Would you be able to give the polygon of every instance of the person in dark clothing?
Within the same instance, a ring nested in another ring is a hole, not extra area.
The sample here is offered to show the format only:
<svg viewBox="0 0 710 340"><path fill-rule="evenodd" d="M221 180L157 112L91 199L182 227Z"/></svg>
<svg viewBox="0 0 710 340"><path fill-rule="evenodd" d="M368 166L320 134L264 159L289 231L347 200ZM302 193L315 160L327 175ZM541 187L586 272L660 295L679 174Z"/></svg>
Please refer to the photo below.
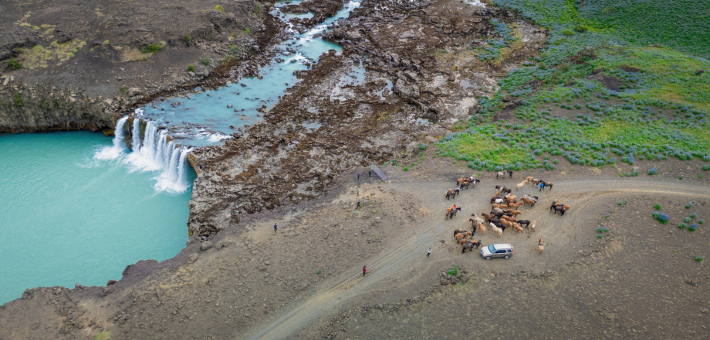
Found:
<svg viewBox="0 0 710 340"><path fill-rule="evenodd" d="M366 270L367 272L366 267L365 265L363 268L363 276L367 275L366 274Z"/></svg>
<svg viewBox="0 0 710 340"><path fill-rule="evenodd" d="M277 232L277 224L274 224L274 232Z"/></svg>
<svg viewBox="0 0 710 340"><path fill-rule="evenodd" d="M371 176L371 171L368 171L368 178L372 177Z"/></svg>
<svg viewBox="0 0 710 340"><path fill-rule="evenodd" d="M357 209L361 206L361 202L359 200L357 203L356 209Z"/></svg>
<svg viewBox="0 0 710 340"><path fill-rule="evenodd" d="M512 178L513 172L512 170L509 170L509 178Z"/></svg>
<svg viewBox="0 0 710 340"><path fill-rule="evenodd" d="M357 177L358 181L360 179L360 175L358 172Z"/></svg>
<svg viewBox="0 0 710 340"><path fill-rule="evenodd" d="M431 253L431 247L429 247L427 253L427 257L429 257Z"/></svg>

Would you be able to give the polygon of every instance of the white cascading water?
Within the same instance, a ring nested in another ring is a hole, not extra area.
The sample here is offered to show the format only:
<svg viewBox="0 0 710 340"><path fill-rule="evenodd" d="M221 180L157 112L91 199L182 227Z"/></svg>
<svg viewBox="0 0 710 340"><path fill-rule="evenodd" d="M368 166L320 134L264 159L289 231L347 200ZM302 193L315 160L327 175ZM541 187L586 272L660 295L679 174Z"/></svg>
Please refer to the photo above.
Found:
<svg viewBox="0 0 710 340"><path fill-rule="evenodd" d="M137 153L140 149L141 144L140 133L140 119L135 118L133 123L132 136L132 151Z"/></svg>
<svg viewBox="0 0 710 340"><path fill-rule="evenodd" d="M184 192L189 187L185 162L187 155L192 149L177 146L173 141L168 141L168 134L166 130L159 130L155 123L151 121L147 122L143 141L140 137L140 119L135 117L132 129L132 143L133 151L124 158L125 162L133 166L134 170L161 172L156 178L157 182L155 188L160 191L165 191L177 193ZM94 157L98 160L109 160L118 159L126 149L123 143L124 136L123 129L128 117L123 117L117 121L113 145L104 147L96 152Z"/></svg>
<svg viewBox="0 0 710 340"><path fill-rule="evenodd" d="M123 137L124 139L123 129L128 116L121 118L117 121L114 133L113 145L104 147L97 151L94 156L98 160L110 160L117 159L122 154L125 149L123 145Z"/></svg>

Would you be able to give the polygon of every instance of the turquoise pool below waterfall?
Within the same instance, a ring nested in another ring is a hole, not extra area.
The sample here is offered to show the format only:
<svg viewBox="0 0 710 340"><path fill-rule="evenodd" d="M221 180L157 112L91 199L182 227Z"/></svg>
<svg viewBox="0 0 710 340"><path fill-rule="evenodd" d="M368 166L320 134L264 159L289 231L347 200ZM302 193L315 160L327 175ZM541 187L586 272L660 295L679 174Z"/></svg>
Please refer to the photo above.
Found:
<svg viewBox="0 0 710 340"><path fill-rule="evenodd" d="M195 172L186 165L184 183L176 183L171 191L163 183L161 169L147 169L130 157L132 153L100 133L86 132L57 132L43 134L0 135L0 304L19 298L25 289L42 286L63 286L73 288L76 283L87 286L104 285L110 279L119 279L126 266L141 260L154 259L161 261L174 257L185 245L187 238L188 203Z"/></svg>

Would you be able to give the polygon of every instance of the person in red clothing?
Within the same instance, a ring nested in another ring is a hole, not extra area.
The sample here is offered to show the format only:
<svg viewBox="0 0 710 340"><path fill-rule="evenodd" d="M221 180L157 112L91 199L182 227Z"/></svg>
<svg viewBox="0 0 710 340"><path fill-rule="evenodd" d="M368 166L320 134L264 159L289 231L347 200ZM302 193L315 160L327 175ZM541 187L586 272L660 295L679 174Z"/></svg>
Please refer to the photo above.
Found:
<svg viewBox="0 0 710 340"><path fill-rule="evenodd" d="M366 274L366 270L367 272L366 267L367 266L363 266L363 276L367 275Z"/></svg>

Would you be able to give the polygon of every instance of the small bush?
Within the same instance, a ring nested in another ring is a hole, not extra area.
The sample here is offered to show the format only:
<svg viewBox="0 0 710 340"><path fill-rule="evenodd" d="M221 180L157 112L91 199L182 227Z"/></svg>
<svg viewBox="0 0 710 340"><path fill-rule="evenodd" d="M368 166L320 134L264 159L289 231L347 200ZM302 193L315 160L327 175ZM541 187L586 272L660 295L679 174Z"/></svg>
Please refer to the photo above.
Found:
<svg viewBox="0 0 710 340"><path fill-rule="evenodd" d="M458 264L456 267L455 265L453 269L448 271L447 273L452 276L457 276L459 272L459 269Z"/></svg>
<svg viewBox="0 0 710 340"><path fill-rule="evenodd" d="M121 86L120 89L121 92L126 92L127 90L126 86Z"/></svg>
<svg viewBox="0 0 710 340"><path fill-rule="evenodd" d="M703 169L701 170L708 171L710 170L710 165L705 165L701 168Z"/></svg>
<svg viewBox="0 0 710 340"><path fill-rule="evenodd" d="M422 150L422 151L427 149L428 145L423 143L419 143L418 146L419 149Z"/></svg>
<svg viewBox="0 0 710 340"><path fill-rule="evenodd" d="M22 99L22 95L19 93L15 93L14 98L14 104L16 107L20 107L24 106L24 103Z"/></svg>
<svg viewBox="0 0 710 340"><path fill-rule="evenodd" d="M211 61L207 58L202 58L201 60L201 64L205 65L203 66L208 66L210 62Z"/></svg>
<svg viewBox="0 0 710 340"><path fill-rule="evenodd" d="M249 28L245 28L243 32L247 34L250 34L251 32Z"/></svg>
<svg viewBox="0 0 710 340"><path fill-rule="evenodd" d="M215 10L222 12L225 12L224 8L220 5L216 5L215 8Z"/></svg>
<svg viewBox="0 0 710 340"><path fill-rule="evenodd" d="M691 224L688 229L690 232L691 230L691 232L696 230L698 226L697 224Z"/></svg>
<svg viewBox="0 0 710 340"><path fill-rule="evenodd" d="M40 108L44 109L45 108L50 104L43 98L41 98L39 104Z"/></svg>
<svg viewBox="0 0 710 340"><path fill-rule="evenodd" d="M697 222L700 224L704 224L704 220L702 219L701 219Z"/></svg>
<svg viewBox="0 0 710 340"><path fill-rule="evenodd" d="M562 34L566 36L573 36L574 34L574 32L572 30L566 29L562 31Z"/></svg>
<svg viewBox="0 0 710 340"><path fill-rule="evenodd" d="M599 239L603 238L603 233L602 235L601 233L597 235L598 240Z"/></svg>
<svg viewBox="0 0 710 340"><path fill-rule="evenodd" d="M321 274L321 272L323 271L319 270L315 273L317 274Z"/></svg>
<svg viewBox="0 0 710 340"><path fill-rule="evenodd" d="M193 42L193 38L189 35L187 35L187 34L183 36L183 42L185 45L189 45Z"/></svg>
<svg viewBox="0 0 710 340"><path fill-rule="evenodd" d="M693 213L692 212L690 216L691 220L692 218L696 218L697 216L698 215L694 212Z"/></svg>
<svg viewBox="0 0 710 340"><path fill-rule="evenodd" d="M686 217L684 220L685 223L689 223L691 220L691 218L690 217Z"/></svg>
<svg viewBox="0 0 710 340"><path fill-rule="evenodd" d="M657 173L657 169L658 168L654 167L652 168L648 171L648 175L656 175Z"/></svg>
<svg viewBox="0 0 710 340"><path fill-rule="evenodd" d="M194 72L195 70L195 66L191 64L187 66L187 71L190 72Z"/></svg>
<svg viewBox="0 0 710 340"><path fill-rule="evenodd" d="M678 226L679 229L683 229L687 227L687 224L685 223L680 223Z"/></svg>
<svg viewBox="0 0 710 340"><path fill-rule="evenodd" d="M692 207L692 203L690 202L686 204L685 207L687 209L693 208Z"/></svg>
<svg viewBox="0 0 710 340"><path fill-rule="evenodd" d="M409 167L404 167L403 169L404 171L408 171L409 169Z"/></svg>
<svg viewBox="0 0 710 340"><path fill-rule="evenodd" d="M590 29L587 26L583 25L578 25L580 26L576 26L574 29L576 32L583 33L587 32Z"/></svg>
<svg viewBox="0 0 710 340"><path fill-rule="evenodd" d="M695 261L699 262L703 261L704 258L701 256L695 256L694 259Z"/></svg>
<svg viewBox="0 0 710 340"><path fill-rule="evenodd" d="M684 175L680 175L678 178L679 180L683 180L684 179Z"/></svg>
<svg viewBox="0 0 710 340"><path fill-rule="evenodd" d="M163 49L163 45L159 44L149 44L149 45L141 47L141 50L140 48L141 53L156 53L161 50Z"/></svg>
<svg viewBox="0 0 710 340"><path fill-rule="evenodd" d="M25 51L21 48L16 48L15 51L19 54L21 54Z"/></svg>
<svg viewBox="0 0 710 340"><path fill-rule="evenodd" d="M11 69L13 70L17 70L22 68L22 66L17 60L13 58L14 59L10 59L8 64Z"/></svg>
<svg viewBox="0 0 710 340"><path fill-rule="evenodd" d="M661 206L659 204L655 204L654 207L655 210L661 210Z"/></svg>
<svg viewBox="0 0 710 340"><path fill-rule="evenodd" d="M255 17L260 18L262 14L262 5L257 3L255 6L255 7L253 12Z"/></svg>
<svg viewBox="0 0 710 340"><path fill-rule="evenodd" d="M666 214L665 213L653 212L652 215L658 222L662 224L666 224L669 220L669 216Z"/></svg>

